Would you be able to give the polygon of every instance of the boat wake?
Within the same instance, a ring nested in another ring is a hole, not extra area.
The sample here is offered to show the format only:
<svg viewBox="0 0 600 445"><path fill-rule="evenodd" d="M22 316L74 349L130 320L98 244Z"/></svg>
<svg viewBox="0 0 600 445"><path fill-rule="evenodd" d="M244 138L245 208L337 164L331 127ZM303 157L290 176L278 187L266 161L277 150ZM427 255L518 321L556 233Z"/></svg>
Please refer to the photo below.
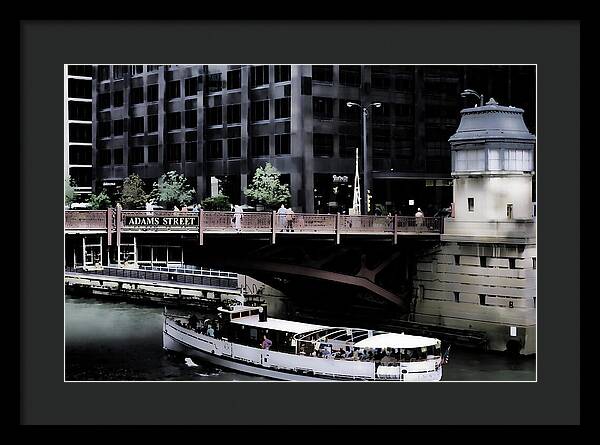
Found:
<svg viewBox="0 0 600 445"><path fill-rule="evenodd" d="M192 359L186 357L185 360L185 364L189 367L198 367L198 365L191 360Z"/></svg>

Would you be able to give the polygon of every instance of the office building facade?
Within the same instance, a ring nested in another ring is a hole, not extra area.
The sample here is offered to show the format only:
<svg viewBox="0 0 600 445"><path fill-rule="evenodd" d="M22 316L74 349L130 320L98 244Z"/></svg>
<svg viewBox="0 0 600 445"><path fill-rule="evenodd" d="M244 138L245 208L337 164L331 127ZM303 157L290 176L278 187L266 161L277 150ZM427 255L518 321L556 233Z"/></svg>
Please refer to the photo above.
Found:
<svg viewBox="0 0 600 445"><path fill-rule="evenodd" d="M64 106L64 177L70 177L76 183L75 194L88 195L92 192L95 173L93 169L92 154L93 154L92 141L92 78L93 67L89 65L65 65Z"/></svg>
<svg viewBox="0 0 600 445"><path fill-rule="evenodd" d="M363 176L371 195L371 212L378 204L386 211L412 214L418 205L430 216L436 209L449 206L452 196L449 138L459 122L461 109L473 102L473 98L462 98L460 94L466 87L529 111L524 120L535 131L535 66L275 65L97 65L92 67L92 129L94 190L115 190L129 174L138 174L150 185L163 173L173 170L186 176L197 191L198 201L219 191L228 195L234 203L247 203L243 190L250 184L255 169L269 162L280 171L291 192L290 205L297 211L327 213L346 212L352 205L356 147L363 158L361 112L358 107L347 107L349 101L365 105L380 101L381 107L371 108L367 120L367 174Z"/></svg>

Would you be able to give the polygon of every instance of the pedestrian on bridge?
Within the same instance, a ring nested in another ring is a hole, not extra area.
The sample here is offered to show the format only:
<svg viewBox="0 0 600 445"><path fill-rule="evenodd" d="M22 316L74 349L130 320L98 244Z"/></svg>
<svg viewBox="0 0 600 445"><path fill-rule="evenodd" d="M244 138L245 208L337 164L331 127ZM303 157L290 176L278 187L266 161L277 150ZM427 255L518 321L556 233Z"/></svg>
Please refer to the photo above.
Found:
<svg viewBox="0 0 600 445"><path fill-rule="evenodd" d="M422 211L419 207L415 215L415 222L417 230L421 230L423 224L424 216L423 212Z"/></svg>
<svg viewBox="0 0 600 445"><path fill-rule="evenodd" d="M289 232L294 232L293 226L294 216L295 213L291 207L288 209L287 210L287 217L286 215L287 221L287 229L285 229Z"/></svg>
<svg viewBox="0 0 600 445"><path fill-rule="evenodd" d="M235 228L238 233L242 232L241 231L241 223L243 210L241 206L242 205L235 205L234 210L234 216Z"/></svg>
<svg viewBox="0 0 600 445"><path fill-rule="evenodd" d="M279 208L277 212L279 216L279 224L281 228L282 233L286 225L287 215L287 210L284 204L282 203L280 208Z"/></svg>

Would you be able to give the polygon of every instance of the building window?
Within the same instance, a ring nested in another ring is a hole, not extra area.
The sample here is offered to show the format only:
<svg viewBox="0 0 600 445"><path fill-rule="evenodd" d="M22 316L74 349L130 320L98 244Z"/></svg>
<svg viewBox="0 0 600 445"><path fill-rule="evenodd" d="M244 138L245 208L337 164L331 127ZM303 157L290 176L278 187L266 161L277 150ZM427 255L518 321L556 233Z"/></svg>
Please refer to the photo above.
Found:
<svg viewBox="0 0 600 445"><path fill-rule="evenodd" d="M109 65L99 65L98 68L98 81L102 81L109 80L110 76L110 72Z"/></svg>
<svg viewBox="0 0 600 445"><path fill-rule="evenodd" d="M189 78L185 79L184 84L185 95L186 97L190 96L194 96L197 95L198 87L198 77L192 77L194 78Z"/></svg>
<svg viewBox="0 0 600 445"><path fill-rule="evenodd" d="M479 294L479 297L480 305L486 305L486 295L484 294Z"/></svg>
<svg viewBox="0 0 600 445"><path fill-rule="evenodd" d="M511 269L515 269L516 267L516 259L514 258L509 258L509 268Z"/></svg>
<svg viewBox="0 0 600 445"><path fill-rule="evenodd" d="M221 73L214 73L208 75L208 82L207 86L208 90L208 93L214 93L219 92L221 91L223 86L222 83L221 77Z"/></svg>
<svg viewBox="0 0 600 445"><path fill-rule="evenodd" d="M242 70L238 69L236 70L232 70L227 72L227 89L230 90L240 89L241 87L241 71Z"/></svg>
<svg viewBox="0 0 600 445"><path fill-rule="evenodd" d="M456 265L460 265L460 255L454 255L454 264Z"/></svg>
<svg viewBox="0 0 600 445"><path fill-rule="evenodd" d="M412 79L409 79L401 77L396 77L395 80L394 87L396 91L399 91L409 93L413 92L414 88L414 83Z"/></svg>
<svg viewBox="0 0 600 445"><path fill-rule="evenodd" d="M382 103L380 107L373 107L372 116L372 120L374 124L390 124L390 104ZM358 109L358 107L353 107L351 108Z"/></svg>
<svg viewBox="0 0 600 445"><path fill-rule="evenodd" d="M468 198L468 210L469 212L473 212L474 210L474 198Z"/></svg>
<svg viewBox="0 0 600 445"><path fill-rule="evenodd" d="M91 85L91 80L78 79L68 78L68 97L73 98L82 98L87 99L91 98L92 94Z"/></svg>
<svg viewBox="0 0 600 445"><path fill-rule="evenodd" d="M227 143L228 153L228 158L240 158L241 156L241 138L237 138L233 139L228 139Z"/></svg>
<svg viewBox="0 0 600 445"><path fill-rule="evenodd" d="M456 291L453 292L454 296L454 301L458 303L459 301L460 303L460 293Z"/></svg>
<svg viewBox="0 0 600 445"><path fill-rule="evenodd" d="M508 219L512 219L513 217L513 204L507 204L507 217Z"/></svg>
<svg viewBox="0 0 600 445"><path fill-rule="evenodd" d="M92 109L91 104L86 102L72 101L68 101L68 116L69 120L92 121Z"/></svg>
<svg viewBox="0 0 600 445"><path fill-rule="evenodd" d="M268 65L263 65L259 66L255 66L251 67L250 74L250 86L255 87L268 84L269 82L269 69Z"/></svg>
<svg viewBox="0 0 600 445"><path fill-rule="evenodd" d="M92 125L88 124L76 123L69 123L69 142L79 142L92 143Z"/></svg>
<svg viewBox="0 0 600 445"><path fill-rule="evenodd" d="M269 136L260 136L258 137L253 137L251 147L251 156L254 157L269 156Z"/></svg>
<svg viewBox="0 0 600 445"><path fill-rule="evenodd" d="M135 164L143 164L144 162L144 147L142 146L134 146L136 147L132 147L131 152L132 163Z"/></svg>
<svg viewBox="0 0 600 445"><path fill-rule="evenodd" d="M222 159L223 157L222 142L224 141L220 140L211 140L207 142L207 155L208 159Z"/></svg>
<svg viewBox="0 0 600 445"><path fill-rule="evenodd" d="M207 108L206 111L207 127L208 126L222 125L222 106L217 106L219 107L215 107Z"/></svg>
<svg viewBox="0 0 600 445"><path fill-rule="evenodd" d="M241 104L233 104L227 106L227 123L230 124L241 123Z"/></svg>
<svg viewBox="0 0 600 445"><path fill-rule="evenodd" d="M130 130L131 134L139 134L144 133L144 117L135 117L130 119Z"/></svg>
<svg viewBox="0 0 600 445"><path fill-rule="evenodd" d="M331 134L313 133L313 157L333 157L333 135Z"/></svg>
<svg viewBox="0 0 600 445"><path fill-rule="evenodd" d="M122 107L123 105L123 91L121 90L117 91L114 91L113 94L113 106L116 107Z"/></svg>
<svg viewBox="0 0 600 445"><path fill-rule="evenodd" d="M148 147L148 162L151 163L157 163L158 161L158 145L153 145Z"/></svg>
<svg viewBox="0 0 600 445"><path fill-rule="evenodd" d="M171 113L167 113L167 131L169 131L181 128L181 113L179 112L173 112Z"/></svg>
<svg viewBox="0 0 600 445"><path fill-rule="evenodd" d="M111 136L111 124L110 120L105 122L99 122L98 125L98 137L101 138L106 138Z"/></svg>
<svg viewBox="0 0 600 445"><path fill-rule="evenodd" d="M167 145L167 162L180 162L181 160L181 144L177 143L171 143Z"/></svg>
<svg viewBox="0 0 600 445"><path fill-rule="evenodd" d="M146 70L147 72L158 71L160 66L161 65L146 65Z"/></svg>
<svg viewBox="0 0 600 445"><path fill-rule="evenodd" d="M373 67L371 75L371 84L372 88L386 90L390 88L391 82L390 73L388 67Z"/></svg>
<svg viewBox="0 0 600 445"><path fill-rule="evenodd" d="M100 110L106 109L110 108L110 93L103 93L98 95L98 106Z"/></svg>
<svg viewBox="0 0 600 445"><path fill-rule="evenodd" d="M118 79L123 79L125 74L128 70L127 71L128 66L126 65L113 65L113 79L117 80Z"/></svg>
<svg viewBox="0 0 600 445"><path fill-rule="evenodd" d="M360 148L360 140L359 136L353 135L343 135L343 134L339 136L340 152L340 157L349 158L354 158L356 155L356 148Z"/></svg>
<svg viewBox="0 0 600 445"><path fill-rule="evenodd" d="M123 135L124 129L124 119L119 119L121 120L117 120L113 121L113 133L116 137L117 136Z"/></svg>
<svg viewBox="0 0 600 445"><path fill-rule="evenodd" d="M166 99L171 99L180 97L180 84L179 80L174 80L176 81L171 81L167 83L166 90Z"/></svg>
<svg viewBox="0 0 600 445"><path fill-rule="evenodd" d="M158 88L158 84L147 85L147 101L150 102L157 102L158 100L159 92Z"/></svg>
<svg viewBox="0 0 600 445"><path fill-rule="evenodd" d="M269 101L264 99L263 101L253 102L251 105L251 121L254 122L260 121L269 120Z"/></svg>
<svg viewBox="0 0 600 445"><path fill-rule="evenodd" d="M99 165L103 166L110 165L111 163L111 151L107 149L103 149L98 151L98 161Z"/></svg>
<svg viewBox="0 0 600 445"><path fill-rule="evenodd" d="M274 73L275 81L276 83L281 82L290 81L291 77L291 66L289 65L275 65L274 68Z"/></svg>
<svg viewBox="0 0 600 445"><path fill-rule="evenodd" d="M534 256L532 259L532 268L535 269L536 269L536 259Z"/></svg>
<svg viewBox="0 0 600 445"><path fill-rule="evenodd" d="M318 97L313 97L313 114L315 118L323 120L329 120L333 118L333 113L334 99L330 98Z"/></svg>
<svg viewBox="0 0 600 445"><path fill-rule="evenodd" d="M279 134L275 136L275 155L287 155L291 153L291 139L290 134Z"/></svg>
<svg viewBox="0 0 600 445"><path fill-rule="evenodd" d="M280 99L275 99L275 119L284 118L289 118L291 113L291 102L290 98L284 98Z"/></svg>
<svg viewBox="0 0 600 445"><path fill-rule="evenodd" d="M185 111L185 127L188 128L193 128L197 127L197 110L193 109L195 110L191 110Z"/></svg>
<svg viewBox="0 0 600 445"><path fill-rule="evenodd" d="M347 86L358 87L361 85L361 65L340 65L339 70L339 80L340 84Z"/></svg>
<svg viewBox="0 0 600 445"><path fill-rule="evenodd" d="M133 76L143 74L143 65L130 65L130 75Z"/></svg>
<svg viewBox="0 0 600 445"><path fill-rule="evenodd" d="M143 103L144 101L144 91L143 87L139 87L137 88L133 88L131 89L130 98L132 104L136 104Z"/></svg>
<svg viewBox="0 0 600 445"><path fill-rule="evenodd" d="M317 81L321 82L332 83L333 81L333 65L312 65L312 75L313 81Z"/></svg>
<svg viewBox="0 0 600 445"><path fill-rule="evenodd" d="M532 171L532 158L530 150L526 150L504 149L504 170L509 171Z"/></svg>
<svg viewBox="0 0 600 445"><path fill-rule="evenodd" d="M196 161L197 159L197 142L195 141L185 142L185 157L186 161Z"/></svg>
<svg viewBox="0 0 600 445"><path fill-rule="evenodd" d="M500 154L500 150L496 149L489 149L488 152L488 170L493 171L497 171L502 169L501 162Z"/></svg>
<svg viewBox="0 0 600 445"><path fill-rule="evenodd" d="M481 171L485 170L485 154L483 149L476 149L472 150L459 150L455 152L455 171L472 171L477 170Z"/></svg>
<svg viewBox="0 0 600 445"><path fill-rule="evenodd" d="M148 115L148 131L149 133L153 133L158 132L158 115Z"/></svg>
<svg viewBox="0 0 600 445"><path fill-rule="evenodd" d="M114 150L114 164L117 165L122 165L123 163L123 148L118 148Z"/></svg>
<svg viewBox="0 0 600 445"><path fill-rule="evenodd" d="M90 65L69 65L68 68L68 75L87 77L92 77L92 66Z"/></svg>

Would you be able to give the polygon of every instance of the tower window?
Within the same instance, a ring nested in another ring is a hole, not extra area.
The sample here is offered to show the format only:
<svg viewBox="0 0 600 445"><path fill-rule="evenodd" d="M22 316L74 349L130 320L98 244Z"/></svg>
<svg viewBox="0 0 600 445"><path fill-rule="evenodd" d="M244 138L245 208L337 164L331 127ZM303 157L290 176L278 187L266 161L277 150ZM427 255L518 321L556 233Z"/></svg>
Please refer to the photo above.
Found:
<svg viewBox="0 0 600 445"><path fill-rule="evenodd" d="M487 267L487 260L486 262L487 258L485 256L481 256L480 259L480 266L483 267Z"/></svg>
<svg viewBox="0 0 600 445"><path fill-rule="evenodd" d="M468 198L468 210L469 212L473 212L474 210L474 198Z"/></svg>
<svg viewBox="0 0 600 445"><path fill-rule="evenodd" d="M486 295L484 294L479 294L480 305L486 305Z"/></svg>
<svg viewBox="0 0 600 445"><path fill-rule="evenodd" d="M454 255L454 264L456 265L460 265L460 255Z"/></svg>
<svg viewBox="0 0 600 445"><path fill-rule="evenodd" d="M512 219L513 217L513 204L507 204L507 217L508 219Z"/></svg>
<svg viewBox="0 0 600 445"><path fill-rule="evenodd" d="M509 258L509 268L511 269L515 269L515 258Z"/></svg>
<svg viewBox="0 0 600 445"><path fill-rule="evenodd" d="M454 293L453 291L454 295L454 300L455 302L459 302L460 300L459 294L461 293L455 291Z"/></svg>

